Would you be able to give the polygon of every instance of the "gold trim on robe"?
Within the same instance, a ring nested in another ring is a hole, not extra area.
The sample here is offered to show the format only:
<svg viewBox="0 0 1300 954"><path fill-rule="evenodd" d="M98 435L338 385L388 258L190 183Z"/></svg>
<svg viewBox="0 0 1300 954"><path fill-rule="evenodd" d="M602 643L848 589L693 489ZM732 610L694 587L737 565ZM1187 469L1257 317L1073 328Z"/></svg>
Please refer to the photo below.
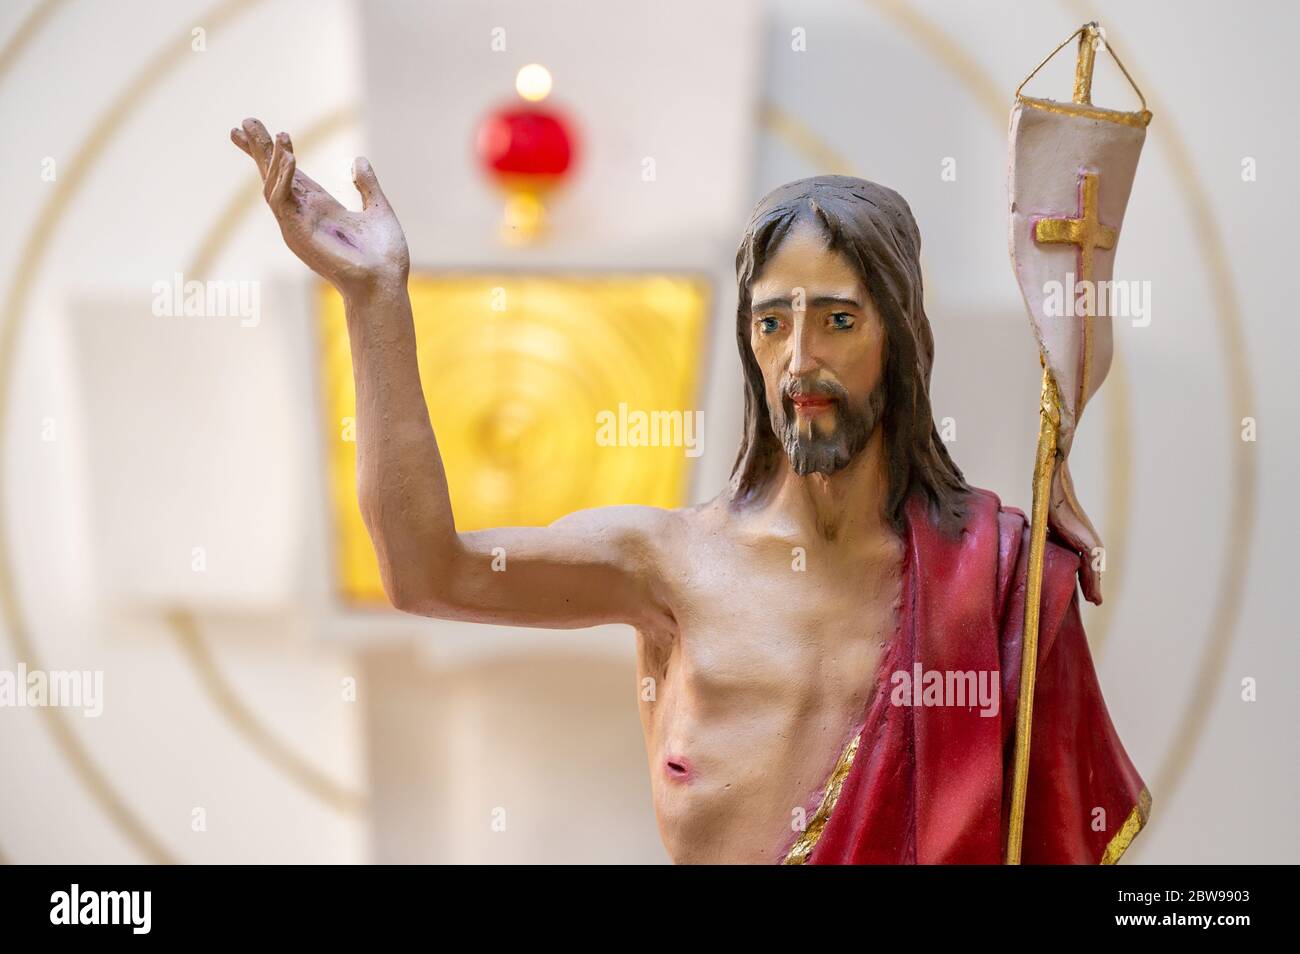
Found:
<svg viewBox="0 0 1300 954"><path fill-rule="evenodd" d="M1145 826L1149 818L1151 803L1151 793L1144 787L1139 796L1139 800L1118 832L1109 843L1100 861L1100 865L1114 865L1118 862L1133 840Z"/></svg>
<svg viewBox="0 0 1300 954"><path fill-rule="evenodd" d="M852 767L858 748L861 733L859 730L845 747L827 783L823 799L803 832L795 842L782 863L792 865L804 864L816 846L839 797L842 786Z"/></svg>
<svg viewBox="0 0 1300 954"><path fill-rule="evenodd" d="M781 862L786 865L801 865L806 863L816 846L837 802L844 782L850 772L857 753L860 736L859 731L844 749L827 783L823 798L812 819ZM1117 833L1108 844L1099 862L1100 865L1116 865L1138 834L1143 830L1149 819L1152 800L1149 790L1144 787L1140 793L1138 801Z"/></svg>

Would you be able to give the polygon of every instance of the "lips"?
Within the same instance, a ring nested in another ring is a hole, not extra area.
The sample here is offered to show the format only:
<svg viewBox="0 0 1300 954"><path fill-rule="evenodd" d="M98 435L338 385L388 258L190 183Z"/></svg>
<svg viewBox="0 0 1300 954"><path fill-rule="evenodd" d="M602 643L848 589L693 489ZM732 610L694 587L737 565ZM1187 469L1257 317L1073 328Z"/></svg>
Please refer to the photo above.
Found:
<svg viewBox="0 0 1300 954"><path fill-rule="evenodd" d="M799 410L806 411L818 411L828 408L834 403L835 399L824 394L795 394L790 396L791 403Z"/></svg>

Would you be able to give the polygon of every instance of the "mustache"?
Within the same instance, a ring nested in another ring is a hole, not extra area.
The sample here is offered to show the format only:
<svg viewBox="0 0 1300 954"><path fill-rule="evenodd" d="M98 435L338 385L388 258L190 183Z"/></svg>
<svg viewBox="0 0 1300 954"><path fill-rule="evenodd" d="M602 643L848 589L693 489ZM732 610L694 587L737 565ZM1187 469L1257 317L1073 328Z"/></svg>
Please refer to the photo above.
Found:
<svg viewBox="0 0 1300 954"><path fill-rule="evenodd" d="M781 387L781 393L784 400L791 403L796 395L814 395L832 398L842 403L847 402L849 397L847 389L835 381L823 379L800 379L789 377L784 380Z"/></svg>

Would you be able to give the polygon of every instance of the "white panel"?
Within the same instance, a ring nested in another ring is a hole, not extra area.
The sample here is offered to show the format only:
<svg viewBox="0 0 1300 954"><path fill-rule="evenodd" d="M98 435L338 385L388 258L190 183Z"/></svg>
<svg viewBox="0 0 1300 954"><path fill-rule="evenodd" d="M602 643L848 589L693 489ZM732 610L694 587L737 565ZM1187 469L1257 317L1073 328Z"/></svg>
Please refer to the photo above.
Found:
<svg viewBox="0 0 1300 954"><path fill-rule="evenodd" d="M294 362L295 326L290 322L266 319L269 303L258 282L258 323L236 317L169 317L153 315L149 297L116 297L76 303L69 310L69 335L83 432L96 582L100 595L113 607L164 607L177 604L227 611L263 610L285 606L290 598L304 516L301 504L305 474L300 449L308 420L310 385Z"/></svg>
<svg viewBox="0 0 1300 954"><path fill-rule="evenodd" d="M415 263L477 263L502 257L495 237L502 197L482 175L473 153L474 134L482 118L499 105L522 102L513 89L516 72L523 65L539 61L551 71L556 86L545 104L563 110L578 127L581 151L570 189L555 202L552 254L566 260L605 264L618 246L673 243L683 236L719 240L733 248L746 210L758 73L758 5L741 0L636 2L493 2L432 4L403 0L363 8L365 113L376 171L405 226ZM504 29L505 51L492 50L493 28ZM654 159L655 181L642 180L643 159Z"/></svg>

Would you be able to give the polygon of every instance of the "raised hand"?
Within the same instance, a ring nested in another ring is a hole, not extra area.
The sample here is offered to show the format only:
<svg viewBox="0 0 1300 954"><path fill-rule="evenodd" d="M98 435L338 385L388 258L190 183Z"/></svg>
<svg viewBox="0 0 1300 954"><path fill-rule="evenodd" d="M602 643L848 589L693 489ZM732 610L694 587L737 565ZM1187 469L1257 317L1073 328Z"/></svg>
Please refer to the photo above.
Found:
<svg viewBox="0 0 1300 954"><path fill-rule="evenodd" d="M231 140L255 161L264 184L263 193L276 218L287 246L312 270L335 286L346 297L357 296L394 282L404 289L409 269L409 255L403 231L366 158L357 158L353 164L353 180L363 202L362 212L349 211L314 181L298 170L290 137L282 131L272 140L264 126L256 119L245 119L241 126L231 130Z"/></svg>

